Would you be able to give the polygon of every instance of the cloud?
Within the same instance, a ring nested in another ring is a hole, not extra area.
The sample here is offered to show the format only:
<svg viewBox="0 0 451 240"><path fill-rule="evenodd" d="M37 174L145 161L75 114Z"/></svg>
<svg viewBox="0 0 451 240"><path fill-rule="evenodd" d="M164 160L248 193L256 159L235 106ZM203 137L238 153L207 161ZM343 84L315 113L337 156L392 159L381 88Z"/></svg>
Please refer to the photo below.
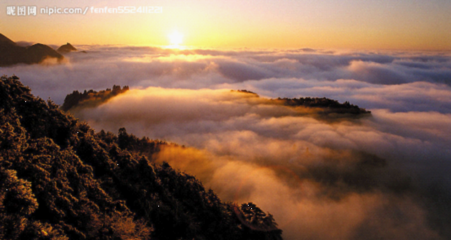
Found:
<svg viewBox="0 0 451 240"><path fill-rule="evenodd" d="M88 53L71 53L66 56L68 62L57 65L19 65L0 69L0 74L16 74L33 89L33 93L44 98L50 97L60 105L66 94L76 90L109 88L113 85L129 85L131 90L95 108L78 109L74 114L89 123L97 130L103 129L115 132L122 126L135 135L175 142L186 147L175 146L165 147L156 157L156 161L166 161L176 168L194 175L220 195L223 200L242 202L251 201L273 214L283 230L285 239L450 239L451 211L447 205L451 200L450 156L451 134L449 127L451 120L451 58L448 53L379 52L333 51L317 49L261 50L238 49L234 50L199 49L178 50L149 47L103 46L75 46ZM316 110L269 104L265 97L325 97L350 102L372 111L372 116L361 118L345 118L335 121L318 118ZM233 89L246 89L258 93L261 97L229 91Z"/></svg>
<svg viewBox="0 0 451 240"><path fill-rule="evenodd" d="M224 90L202 89L198 90L151 88L129 91L96 108L80 109L73 114L88 121L93 128L115 131L120 127L126 127L129 132L139 135L176 142L188 147L166 147L157 157L157 161L167 161L173 166L197 177L208 187L213 188L224 200L241 202L252 201L272 213L281 225L286 239L297 239L297 235L309 239L329 239L334 236L338 239L384 238L393 239L408 239L413 236L419 236L429 239L440 239L440 224L430 219L444 217L449 211L437 213L445 205L435 203L436 195L426 195L432 185L439 183L441 188L437 192L444 194L451 189L447 172L451 167L447 160L451 153L447 147L451 142L450 134L444 131L451 121L451 114L435 112L393 112L386 110L374 110L371 117L330 122L317 119L314 112L267 104L264 98L256 98L252 95ZM324 233L325 228L333 232Z"/></svg>
<svg viewBox="0 0 451 240"><path fill-rule="evenodd" d="M411 53L387 52L381 53L369 52L335 51L303 49L285 50L230 50L196 49L179 50L149 47L105 46L97 45L93 46L83 45L77 49L88 51L86 53L76 52L65 55L69 62L59 65L46 66L34 65L19 65L0 69L0 74L20 74L21 80L32 88L34 93L44 98L50 97L56 102L61 104L66 94L74 90L103 89L114 84L128 85L137 88L153 86L190 89L211 88L223 88L223 84L236 85L254 85L260 81L292 79L314 81L330 87L334 86L336 82L345 79L374 85L366 85L376 89L376 85L400 85L418 82L424 82L451 85L451 57L443 53Z"/></svg>
<svg viewBox="0 0 451 240"><path fill-rule="evenodd" d="M247 89L271 97L304 97L309 96L326 97L338 100L342 102L347 101L368 109L388 109L394 111L436 111L444 113L451 113L451 108L449 96L451 92L451 88L444 84L424 82L413 82L409 83L392 85L375 84L347 79L341 79L334 81L309 80L293 78L273 78L257 81L248 81L243 83L233 84L223 84L222 87L240 89Z"/></svg>

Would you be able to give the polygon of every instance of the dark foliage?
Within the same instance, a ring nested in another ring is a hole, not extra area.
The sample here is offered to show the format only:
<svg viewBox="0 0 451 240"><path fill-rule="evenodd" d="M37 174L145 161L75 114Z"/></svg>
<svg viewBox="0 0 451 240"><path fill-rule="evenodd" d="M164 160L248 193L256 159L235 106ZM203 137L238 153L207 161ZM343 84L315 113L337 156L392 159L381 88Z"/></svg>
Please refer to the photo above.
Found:
<svg viewBox="0 0 451 240"><path fill-rule="evenodd" d="M338 113L359 114L367 114L372 113L363 108L359 108L358 106L351 104L347 101L342 104L335 100L329 99L324 97L322 98L313 98L307 97L305 98L281 98L275 99L272 101L282 102L284 105L294 107L300 106L312 108L318 108L322 109L326 113Z"/></svg>
<svg viewBox="0 0 451 240"><path fill-rule="evenodd" d="M259 95L254 92L248 90L242 89L243 90L238 90L234 91L236 90L230 90L233 92L243 93L253 95L251 96L259 97Z"/></svg>
<svg viewBox="0 0 451 240"><path fill-rule="evenodd" d="M270 99L268 104L280 104L291 107L300 107L313 108L317 109L319 114L348 114L355 115L366 114L370 114L371 112L352 104L348 102L340 103L336 100L325 98L326 97L320 98L304 97L306 98L284 98ZM248 96L255 97L259 98L259 95L251 91L245 90L232 90L232 92L236 92L245 94Z"/></svg>
<svg viewBox="0 0 451 240"><path fill-rule="evenodd" d="M274 240L281 239L281 232L271 215L265 213L252 203L244 204L240 207L233 203L224 203L210 190L206 190L198 180L191 176L175 170L165 162L160 166L152 162L152 154L168 143L141 138L128 134L124 128L119 130L119 135L102 131L96 133L87 125L62 112L57 105L32 96L29 89L21 84L16 76L8 78L2 77L0 83L0 239L188 239L261 239Z"/></svg>
<svg viewBox="0 0 451 240"><path fill-rule="evenodd" d="M94 107L99 105L105 102L109 99L119 94L127 92L130 88L127 86L121 87L115 84L112 89L108 88L104 90L98 92L93 90L86 91L86 89L82 94L78 91L73 91L73 93L67 95L61 108L63 111L67 111L73 108L78 107Z"/></svg>

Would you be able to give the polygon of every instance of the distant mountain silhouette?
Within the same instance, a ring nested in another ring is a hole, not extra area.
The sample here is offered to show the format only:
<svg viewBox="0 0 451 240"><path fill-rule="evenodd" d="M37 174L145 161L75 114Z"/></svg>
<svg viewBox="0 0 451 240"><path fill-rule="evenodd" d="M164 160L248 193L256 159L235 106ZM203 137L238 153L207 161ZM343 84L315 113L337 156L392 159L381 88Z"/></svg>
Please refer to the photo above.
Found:
<svg viewBox="0 0 451 240"><path fill-rule="evenodd" d="M61 108L63 111L67 111L73 108L79 107L80 108L90 107L94 107L98 106L113 97L126 92L130 89L128 86L121 87L115 84L112 89L108 87L106 90L102 90L98 92L93 90L86 91L86 90L82 93L76 90L72 93L67 95Z"/></svg>
<svg viewBox="0 0 451 240"><path fill-rule="evenodd" d="M12 45L16 45L15 42L14 42L2 34L0 32L0 45L7 44Z"/></svg>
<svg viewBox="0 0 451 240"><path fill-rule="evenodd" d="M73 51L77 51L78 50L69 43L66 44L61 46L57 49L57 52L62 53L68 53Z"/></svg>
<svg viewBox="0 0 451 240"><path fill-rule="evenodd" d="M353 116L362 115L367 115L372 113L369 111L356 105L351 104L348 102L340 103L335 100L323 97L323 98L310 97L300 98L280 98L275 99L269 99L268 104L273 104L282 105L290 107L303 107L307 108L316 109L320 115L328 115L335 114L335 116L339 116L336 114L349 115L355 115ZM236 92L245 94L251 97L259 98L259 95L251 91L245 90L232 90L232 92Z"/></svg>
<svg viewBox="0 0 451 240"><path fill-rule="evenodd" d="M59 61L65 58L60 54L50 47L46 45L38 43L28 47L23 47L18 45L14 42L2 34L0 34L0 66L7 66L21 63L30 64L40 63L48 58L55 58Z"/></svg>

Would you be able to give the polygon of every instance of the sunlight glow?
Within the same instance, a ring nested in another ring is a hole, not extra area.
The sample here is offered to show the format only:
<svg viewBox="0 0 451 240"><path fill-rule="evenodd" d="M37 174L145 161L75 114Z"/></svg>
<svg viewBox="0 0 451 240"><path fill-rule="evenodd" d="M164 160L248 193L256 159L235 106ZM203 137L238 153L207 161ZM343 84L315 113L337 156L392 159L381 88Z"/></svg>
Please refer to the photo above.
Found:
<svg viewBox="0 0 451 240"><path fill-rule="evenodd" d="M171 45L173 46L177 46L181 44L183 41L183 34L180 33L176 31L174 31L174 32L168 35L169 40Z"/></svg>

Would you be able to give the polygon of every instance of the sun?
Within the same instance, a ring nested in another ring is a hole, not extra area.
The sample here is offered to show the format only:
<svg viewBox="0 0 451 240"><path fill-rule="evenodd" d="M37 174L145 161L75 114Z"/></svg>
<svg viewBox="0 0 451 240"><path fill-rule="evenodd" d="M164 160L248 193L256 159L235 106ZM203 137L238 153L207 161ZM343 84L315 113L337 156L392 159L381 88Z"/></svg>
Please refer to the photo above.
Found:
<svg viewBox="0 0 451 240"><path fill-rule="evenodd" d="M179 46L183 41L183 34L180 33L176 31L172 32L172 33L168 35L169 41L172 46Z"/></svg>

